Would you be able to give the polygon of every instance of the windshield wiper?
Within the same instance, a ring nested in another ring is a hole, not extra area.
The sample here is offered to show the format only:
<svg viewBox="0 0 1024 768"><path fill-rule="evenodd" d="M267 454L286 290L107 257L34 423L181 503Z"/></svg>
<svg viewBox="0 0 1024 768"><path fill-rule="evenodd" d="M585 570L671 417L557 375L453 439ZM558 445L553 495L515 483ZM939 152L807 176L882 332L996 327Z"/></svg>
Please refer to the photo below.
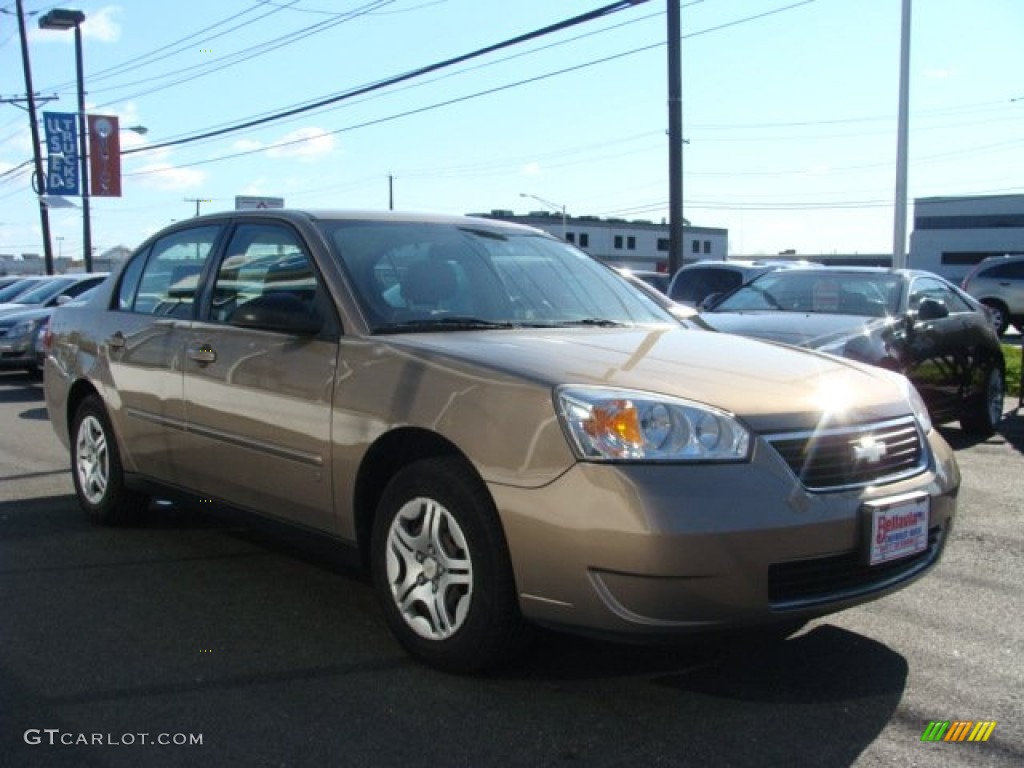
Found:
<svg viewBox="0 0 1024 768"><path fill-rule="evenodd" d="M414 332L426 332L460 330L479 330L510 329L518 327L515 323L491 321L469 316L445 315L429 318L423 318L384 325L375 329L374 333L379 334Z"/></svg>
<svg viewBox="0 0 1024 768"><path fill-rule="evenodd" d="M584 326L593 327L627 327L626 323L604 318L585 318L577 320L554 322L550 326L555 327Z"/></svg>

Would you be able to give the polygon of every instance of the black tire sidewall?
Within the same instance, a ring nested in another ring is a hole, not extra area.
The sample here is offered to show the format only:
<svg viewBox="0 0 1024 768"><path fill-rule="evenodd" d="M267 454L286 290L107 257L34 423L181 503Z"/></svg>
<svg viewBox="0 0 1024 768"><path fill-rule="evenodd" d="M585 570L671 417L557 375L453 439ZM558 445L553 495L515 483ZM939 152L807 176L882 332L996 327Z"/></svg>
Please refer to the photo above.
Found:
<svg viewBox="0 0 1024 768"><path fill-rule="evenodd" d="M388 624L399 641L411 655L435 667L454 672L474 672L498 663L509 654L507 646L517 626L521 623L507 547L494 505L481 481L458 459L441 458L418 461L397 473L382 495L375 519L371 547L371 570L376 591ZM442 505L461 527L472 564L473 580L471 603L464 623L451 637L441 640L430 640L420 636L408 625L395 604L387 577L386 552L388 534L393 521L404 504L416 497L426 497Z"/></svg>
<svg viewBox="0 0 1024 768"><path fill-rule="evenodd" d="M72 423L71 448L72 476L79 504L94 521L105 524L112 524L126 521L134 510L129 503L124 484L124 474L116 438L102 403L96 396L89 396L79 405ZM108 475L106 488L102 500L98 503L90 502L83 491L78 471L78 443L80 430L84 420L91 416L99 423L103 431L107 453Z"/></svg>

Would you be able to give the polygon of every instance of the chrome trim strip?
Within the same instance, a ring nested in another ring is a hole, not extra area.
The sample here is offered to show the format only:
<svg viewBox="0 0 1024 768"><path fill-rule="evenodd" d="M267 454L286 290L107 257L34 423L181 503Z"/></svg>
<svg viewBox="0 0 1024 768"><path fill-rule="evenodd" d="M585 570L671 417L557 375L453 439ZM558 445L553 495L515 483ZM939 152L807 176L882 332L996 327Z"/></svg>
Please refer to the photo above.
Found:
<svg viewBox="0 0 1024 768"><path fill-rule="evenodd" d="M157 414L132 408L125 408L125 414L138 419L183 432L187 432L221 442L252 450L317 468L324 467L323 455L298 450L206 427L201 427Z"/></svg>
<svg viewBox="0 0 1024 768"><path fill-rule="evenodd" d="M198 427L192 423L186 426L186 431L200 436L296 462L321 469L324 464L322 455L298 450L221 431L206 427Z"/></svg>
<svg viewBox="0 0 1024 768"><path fill-rule="evenodd" d="M816 436L832 436L856 433L877 429L885 429L897 426L912 425L921 437L920 430L913 416L907 416L880 422L874 422L823 429L817 429L798 432L787 432L762 435L764 439L770 441L780 439L804 439Z"/></svg>

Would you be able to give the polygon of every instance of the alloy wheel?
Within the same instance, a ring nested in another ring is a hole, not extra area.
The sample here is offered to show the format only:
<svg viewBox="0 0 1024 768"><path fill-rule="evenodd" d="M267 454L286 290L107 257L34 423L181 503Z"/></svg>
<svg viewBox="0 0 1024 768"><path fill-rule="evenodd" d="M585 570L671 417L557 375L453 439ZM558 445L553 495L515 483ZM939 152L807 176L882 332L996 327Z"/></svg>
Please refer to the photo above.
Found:
<svg viewBox="0 0 1024 768"><path fill-rule="evenodd" d="M443 505L429 498L417 497L403 505L392 522L387 537L387 578L394 603L405 622L419 636L429 640L443 640L453 635L464 625L471 603L473 588L473 565L464 534L454 517Z"/></svg>
<svg viewBox="0 0 1024 768"><path fill-rule="evenodd" d="M80 422L76 438L76 470L82 494L89 503L98 505L104 500L110 478L107 437L102 425L95 416L88 415Z"/></svg>

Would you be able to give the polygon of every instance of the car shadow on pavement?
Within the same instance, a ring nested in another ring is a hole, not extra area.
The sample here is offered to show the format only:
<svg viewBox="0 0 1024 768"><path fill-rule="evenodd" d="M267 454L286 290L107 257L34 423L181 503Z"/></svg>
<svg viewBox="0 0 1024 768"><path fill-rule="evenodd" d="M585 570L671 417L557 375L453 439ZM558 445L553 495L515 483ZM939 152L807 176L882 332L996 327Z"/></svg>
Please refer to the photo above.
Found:
<svg viewBox="0 0 1024 768"><path fill-rule="evenodd" d="M7 374L0 377L0 403L17 403L43 401L44 395L41 380L28 374Z"/></svg>
<svg viewBox="0 0 1024 768"><path fill-rule="evenodd" d="M998 427L996 434L986 438L981 438L967 434L959 426L945 425L939 427L939 432L955 451L959 451L983 444L996 446L1007 444L1019 453L1024 453L1024 409L1011 408L1004 411L1004 416Z"/></svg>

